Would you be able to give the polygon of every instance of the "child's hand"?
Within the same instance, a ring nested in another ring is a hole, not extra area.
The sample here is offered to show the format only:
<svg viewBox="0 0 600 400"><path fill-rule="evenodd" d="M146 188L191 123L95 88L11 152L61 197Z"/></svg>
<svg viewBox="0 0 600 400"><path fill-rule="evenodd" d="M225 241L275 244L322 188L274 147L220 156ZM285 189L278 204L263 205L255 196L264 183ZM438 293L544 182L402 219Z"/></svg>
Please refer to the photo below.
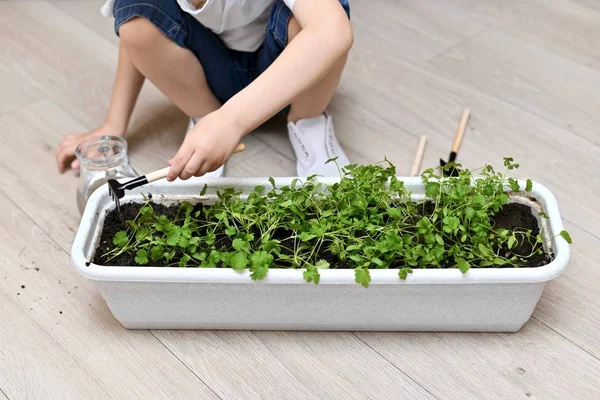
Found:
<svg viewBox="0 0 600 400"><path fill-rule="evenodd" d="M178 176L181 180L186 180L193 176L198 177L215 170L225 163L235 149L244 134L226 114L219 110L206 116L198 122L185 139L177 154L169 162L171 168L167 177L167 181L174 181Z"/></svg>
<svg viewBox="0 0 600 400"><path fill-rule="evenodd" d="M59 146L56 152L56 159L59 172L63 173L67 168L69 164L72 169L80 169L79 161L75 157L75 151L78 145L84 141L93 137L105 135L116 135L123 136L122 132L116 130L109 125L106 124L87 133L70 135L65 136Z"/></svg>

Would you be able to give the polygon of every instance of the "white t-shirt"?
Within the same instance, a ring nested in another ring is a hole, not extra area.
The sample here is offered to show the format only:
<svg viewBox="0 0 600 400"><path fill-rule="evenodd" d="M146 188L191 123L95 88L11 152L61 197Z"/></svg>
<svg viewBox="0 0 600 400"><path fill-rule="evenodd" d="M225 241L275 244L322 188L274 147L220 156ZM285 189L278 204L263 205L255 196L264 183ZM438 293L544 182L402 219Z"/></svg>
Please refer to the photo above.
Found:
<svg viewBox="0 0 600 400"><path fill-rule="evenodd" d="M192 15L204 26L219 36L226 46L234 50L251 52L257 50L264 40L266 27L272 7L276 0L207 0L201 8L196 9L189 0L176 0L183 11ZM113 15L114 0L106 0L101 10L102 15L109 17ZM292 10L296 0L282 0Z"/></svg>

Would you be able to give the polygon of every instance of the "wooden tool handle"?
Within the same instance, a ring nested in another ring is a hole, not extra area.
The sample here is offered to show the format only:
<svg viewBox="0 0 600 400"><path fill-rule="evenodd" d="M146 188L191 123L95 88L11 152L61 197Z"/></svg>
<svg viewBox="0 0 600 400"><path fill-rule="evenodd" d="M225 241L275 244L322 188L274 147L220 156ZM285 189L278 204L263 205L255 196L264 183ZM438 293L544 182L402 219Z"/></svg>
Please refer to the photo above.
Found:
<svg viewBox="0 0 600 400"><path fill-rule="evenodd" d="M415 157L413 163L412 170L411 168L410 176L417 176L421 167L422 159L423 161L424 152L427 142L427 136L422 136L420 139Z"/></svg>
<svg viewBox="0 0 600 400"><path fill-rule="evenodd" d="M459 147L460 148L467 124L469 120L471 112L469 108L465 108L462 115L459 125L456 132L451 151L458 154Z"/></svg>
<svg viewBox="0 0 600 400"><path fill-rule="evenodd" d="M160 179L166 178L169 172L171 167L165 167L165 168L146 174L146 178L149 184L150 183ZM245 150L245 145L241 142L235 149L232 153L233 154L239 153Z"/></svg>

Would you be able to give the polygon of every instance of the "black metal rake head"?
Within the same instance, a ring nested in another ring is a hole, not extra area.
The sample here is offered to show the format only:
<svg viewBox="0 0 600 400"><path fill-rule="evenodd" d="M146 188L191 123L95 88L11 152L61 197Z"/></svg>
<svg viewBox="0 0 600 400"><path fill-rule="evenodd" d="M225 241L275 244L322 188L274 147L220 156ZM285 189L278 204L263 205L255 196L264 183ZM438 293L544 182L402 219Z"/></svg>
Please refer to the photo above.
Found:
<svg viewBox="0 0 600 400"><path fill-rule="evenodd" d="M125 190L130 190L139 186L149 183L148 175L140 176L129 181L124 183L119 183L116 179L111 179L108 181L109 193L116 205L118 211L120 212L120 200L125 196ZM162 173L162 177L166 176L166 172L168 172L169 166L163 170L157 171Z"/></svg>
<svg viewBox="0 0 600 400"><path fill-rule="evenodd" d="M451 152L450 157L448 162L447 162L440 158L440 171L442 176L449 177L457 177L460 171L457 167L457 163L455 162L456 158L456 153Z"/></svg>
<svg viewBox="0 0 600 400"><path fill-rule="evenodd" d="M117 210L120 212L120 199L124 197L125 191L125 190L122 186L118 181L114 179L111 179L108 181L109 193L116 205Z"/></svg>

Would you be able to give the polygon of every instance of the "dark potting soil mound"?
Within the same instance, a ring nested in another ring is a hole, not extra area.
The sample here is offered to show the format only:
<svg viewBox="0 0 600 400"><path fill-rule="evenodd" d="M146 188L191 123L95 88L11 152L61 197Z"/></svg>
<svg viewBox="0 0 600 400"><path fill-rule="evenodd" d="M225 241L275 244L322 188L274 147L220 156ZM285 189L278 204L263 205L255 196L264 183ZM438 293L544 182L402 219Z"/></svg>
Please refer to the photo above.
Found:
<svg viewBox="0 0 600 400"><path fill-rule="evenodd" d="M533 216L529 207L523 204L517 203L511 203L504 206L494 217L494 227L497 229L506 229L511 230L517 228L523 228L532 230L531 238L536 238L540 231L537 219ZM551 257L544 253L542 254L534 254L528 260L527 267L537 267L545 265L551 262ZM533 248L533 244L526 241L521 241L516 247L512 249L513 253L525 256L531 254ZM508 249L501 249L507 252Z"/></svg>
<svg viewBox="0 0 600 400"><path fill-rule="evenodd" d="M94 255L93 264L104 265L104 261L101 255L114 248L113 239L116 233L120 231L126 231L128 227L126 221L135 219L139 212L143 204L129 203L121 205L119 213L116 209L107 214L103 227L100 241ZM173 218L177 215L178 209L178 205L170 206L166 206L159 204L152 203L152 206L158 215L164 215L169 218ZM123 254L110 261L110 264L117 266L130 266L135 265L134 256L127 254Z"/></svg>
<svg viewBox="0 0 600 400"><path fill-rule="evenodd" d="M100 240L92 262L99 265L105 265L101 255L115 247L112 241L117 232L127 230L128 226L126 221L135 219L144 204L128 203L122 205L120 213L113 209L106 217ZM529 206L517 203L512 203L504 206L493 218L493 224L496 229L503 229L512 230L516 228L531 230L531 237L535 238L539 233L538 223L536 218L532 215ZM284 231L276 231L273 238L282 240L281 251L286 254L292 254L293 240L289 239L290 232ZM159 204L151 203L157 215L164 215L172 219L178 214L179 205L166 206ZM528 258L526 267L538 267L548 264L552 259L548 254L535 254ZM123 254L109 261L111 266L135 266L134 257L128 254ZM340 268L347 268L347 262L325 251L318 256L323 259ZM526 256L531 254L534 244L523 241L511 250L514 254ZM231 239L225 235L217 237L216 246L227 248L231 245ZM433 211L433 204L424 203L423 206L422 215L430 215ZM193 207L198 210L202 209L205 205L199 204ZM509 249L499 249L504 252ZM511 266L503 266L507 268L514 268ZM154 266L164 266L159 264Z"/></svg>

